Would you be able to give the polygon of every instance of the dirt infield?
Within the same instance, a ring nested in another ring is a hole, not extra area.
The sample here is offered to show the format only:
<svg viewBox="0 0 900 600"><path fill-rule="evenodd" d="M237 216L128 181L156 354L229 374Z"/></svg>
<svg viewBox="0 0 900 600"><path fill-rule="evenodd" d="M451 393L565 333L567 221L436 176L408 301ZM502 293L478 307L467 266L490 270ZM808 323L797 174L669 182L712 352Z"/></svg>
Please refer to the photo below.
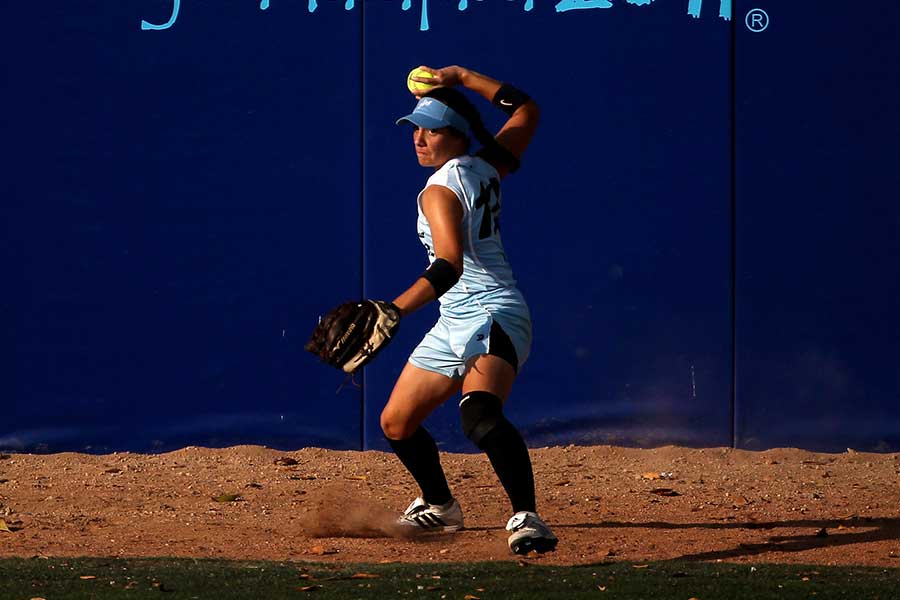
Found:
<svg viewBox="0 0 900 600"><path fill-rule="evenodd" d="M391 537L390 521L415 495L417 488L393 455L379 452L341 452L310 448L284 453L252 445L224 449L188 448L160 455L111 454L2 455L0 463L0 556L160 556L358 562L512 560L505 543L508 502L484 455L442 454L451 487L464 508L467 528L456 534L410 539ZM540 511L560 537L559 551L534 559L546 564L578 564L612 560L637 562L677 558L726 561L864 565L900 567L900 454L818 454L790 448L753 452L724 449L569 447L533 450Z"/></svg>

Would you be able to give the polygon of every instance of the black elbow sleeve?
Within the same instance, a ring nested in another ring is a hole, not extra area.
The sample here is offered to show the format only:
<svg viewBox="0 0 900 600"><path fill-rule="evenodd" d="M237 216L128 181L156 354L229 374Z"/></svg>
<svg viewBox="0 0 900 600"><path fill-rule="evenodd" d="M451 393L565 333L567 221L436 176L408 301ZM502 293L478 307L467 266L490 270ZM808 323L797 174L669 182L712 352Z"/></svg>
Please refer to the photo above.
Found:
<svg viewBox="0 0 900 600"><path fill-rule="evenodd" d="M436 258L422 276L431 284L435 291L437 297L439 298L457 283L460 277L455 268L450 262L442 258Z"/></svg>

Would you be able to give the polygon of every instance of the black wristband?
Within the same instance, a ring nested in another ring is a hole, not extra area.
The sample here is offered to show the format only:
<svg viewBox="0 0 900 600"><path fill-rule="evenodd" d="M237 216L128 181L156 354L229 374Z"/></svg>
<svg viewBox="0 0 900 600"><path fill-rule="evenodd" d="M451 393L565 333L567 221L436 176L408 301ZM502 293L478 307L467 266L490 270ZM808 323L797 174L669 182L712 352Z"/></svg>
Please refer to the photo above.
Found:
<svg viewBox="0 0 900 600"><path fill-rule="evenodd" d="M530 100L530 96L526 93L507 83L503 83L493 97L492 103L509 115L512 115L518 108L526 103Z"/></svg>
<svg viewBox="0 0 900 600"><path fill-rule="evenodd" d="M456 284L460 277L455 268L450 262L442 258L437 258L422 275L433 287L438 298L445 293Z"/></svg>

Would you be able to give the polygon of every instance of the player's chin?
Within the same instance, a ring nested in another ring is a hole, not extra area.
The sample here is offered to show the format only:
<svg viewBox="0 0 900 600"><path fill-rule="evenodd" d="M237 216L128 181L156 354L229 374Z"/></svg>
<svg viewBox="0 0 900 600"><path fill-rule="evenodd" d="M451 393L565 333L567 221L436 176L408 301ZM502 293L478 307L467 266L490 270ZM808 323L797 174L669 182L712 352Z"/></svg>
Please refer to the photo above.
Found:
<svg viewBox="0 0 900 600"><path fill-rule="evenodd" d="M427 167L432 166L433 162L429 156L423 154L417 153L417 159L420 165L420 166Z"/></svg>

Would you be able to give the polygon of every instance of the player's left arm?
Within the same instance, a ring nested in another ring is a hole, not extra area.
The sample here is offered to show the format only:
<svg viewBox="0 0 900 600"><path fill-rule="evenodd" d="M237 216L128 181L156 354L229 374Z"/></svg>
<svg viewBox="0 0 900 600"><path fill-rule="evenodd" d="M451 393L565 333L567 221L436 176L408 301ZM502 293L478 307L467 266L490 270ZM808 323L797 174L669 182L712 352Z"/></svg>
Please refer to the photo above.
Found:
<svg viewBox="0 0 900 600"><path fill-rule="evenodd" d="M435 262L441 259L451 266L456 279L462 274L463 266L462 225L463 213L461 204L455 193L445 186L433 185L426 188L422 196L422 209L430 227L434 246ZM425 274L416 280L411 286L393 301L404 316L415 311L436 299L439 294L433 282L436 274L432 272L427 278ZM444 265L446 271L436 275L444 280L452 275L448 267Z"/></svg>

